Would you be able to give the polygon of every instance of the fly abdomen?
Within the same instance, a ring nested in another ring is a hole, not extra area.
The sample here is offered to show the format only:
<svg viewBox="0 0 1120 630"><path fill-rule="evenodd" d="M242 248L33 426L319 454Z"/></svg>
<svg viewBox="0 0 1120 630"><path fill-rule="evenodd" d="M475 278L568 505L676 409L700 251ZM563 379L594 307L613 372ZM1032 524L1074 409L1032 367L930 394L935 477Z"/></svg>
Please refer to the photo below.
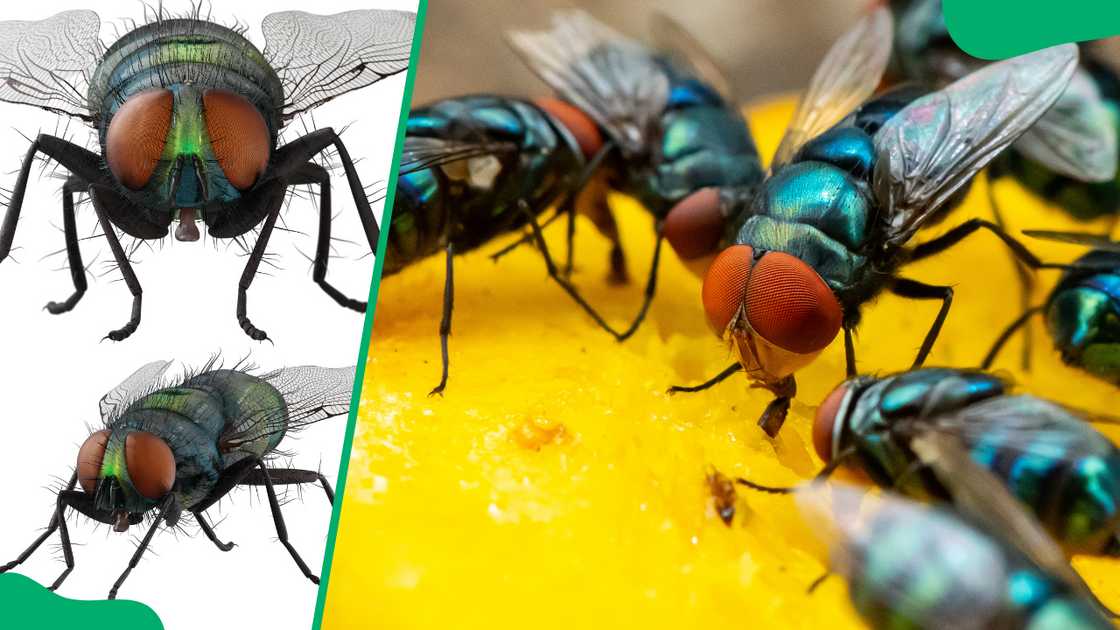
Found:
<svg viewBox="0 0 1120 630"><path fill-rule="evenodd" d="M214 370L194 376L186 381L185 386L210 388L220 399L225 423L221 433L220 449L226 466L246 456L263 458L277 446L286 433L288 420L288 408L282 393L262 378L236 370Z"/></svg>
<svg viewBox="0 0 1120 630"><path fill-rule="evenodd" d="M535 215L542 212L563 193L584 163L577 139L541 107L525 101L490 95L449 98L412 111L406 127L406 147L410 138L431 138L483 146L506 147L512 150L476 153L460 159L437 159L434 165L402 175L399 179L384 267L385 273L394 273L415 261L438 252L451 243L458 254L470 251L502 234L526 224L517 202L524 201Z"/></svg>

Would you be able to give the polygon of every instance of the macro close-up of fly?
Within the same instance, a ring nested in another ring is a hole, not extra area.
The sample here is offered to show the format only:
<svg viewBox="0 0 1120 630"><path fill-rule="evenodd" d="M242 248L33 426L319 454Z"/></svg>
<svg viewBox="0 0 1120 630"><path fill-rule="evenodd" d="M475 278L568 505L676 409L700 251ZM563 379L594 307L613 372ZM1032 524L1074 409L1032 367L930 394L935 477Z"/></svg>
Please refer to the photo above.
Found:
<svg viewBox="0 0 1120 630"><path fill-rule="evenodd" d="M211 238L239 240L248 254L235 297L238 326L253 340L269 338L248 316L247 294L261 263L291 187L305 185L318 187L319 219L312 278L340 306L364 313L366 301L346 296L327 280L332 220L330 173L318 158L326 152L342 167L364 231L360 239L375 253L380 232L368 196L342 139L333 127L322 127L280 142L281 132L298 117L341 95L401 73L407 68L416 15L396 10L357 10L328 16L292 11L269 14L263 21L264 49L247 40L246 27L218 25L198 5L182 17L158 8L107 45L101 39L99 15L89 10L67 11L40 21L0 22L0 101L38 107L80 121L97 132L97 145L93 150L44 132L33 138L8 197L0 234L0 262L10 255L21 213L31 209L32 201L24 196L36 160L52 161L67 173L61 189L66 254L74 289L69 297L45 305L50 314L68 313L82 298L88 286L75 217L75 196L87 196L133 302L127 322L106 335L117 342L131 336L140 324L143 288L120 236L143 241L163 240L171 235L180 242L198 241L203 227Z"/></svg>

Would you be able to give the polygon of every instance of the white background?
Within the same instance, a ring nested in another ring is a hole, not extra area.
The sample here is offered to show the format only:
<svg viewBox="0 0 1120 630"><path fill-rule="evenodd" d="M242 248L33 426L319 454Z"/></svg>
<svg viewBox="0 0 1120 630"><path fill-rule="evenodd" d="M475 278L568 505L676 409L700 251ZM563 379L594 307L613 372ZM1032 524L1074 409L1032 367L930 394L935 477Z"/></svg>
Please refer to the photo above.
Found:
<svg viewBox="0 0 1120 630"><path fill-rule="evenodd" d="M4 432L0 439L0 495L5 506L0 524L0 564L12 559L45 527L53 506L52 489L71 474L78 448L98 421L98 399L141 365L156 359L174 359L196 366L218 351L230 362L248 355L263 369L310 363L333 367L355 364L364 317L336 304L311 281L310 263L300 252L313 254L318 210L309 199L295 199L283 216L288 226L307 235L275 232L269 246L281 268L258 277L249 293L249 316L276 344L252 342L240 329L234 315L237 284L245 262L238 252L208 238L192 244L166 240L153 251L142 250L134 267L144 291L142 320L138 331L122 343L100 340L127 320L132 299L118 273L102 264L112 258L103 238L81 242L85 262L90 268L90 289L72 312L54 317L41 308L50 300L64 300L73 289L63 255L41 258L62 248L60 180L42 176L36 166L28 186L12 259L0 263L0 394ZM209 513L221 538L239 545L226 554L219 551L185 518L187 535L161 530L118 596L151 605L170 630L193 628L310 628L317 588L304 578L278 541L263 492L239 488ZM326 104L313 113L318 126L351 127L342 135L365 185L387 179L404 85L404 73ZM123 536L81 517L70 521L77 566L59 593L77 599L102 599L129 559L143 530L135 527ZM341 168L333 177L334 236L355 241L341 244L328 276L347 295L366 300L373 264ZM359 8L392 8L416 11L417 0L334 1L275 0L268 2L213 2L212 17L216 22L249 24L248 38L263 49L259 25L268 12L296 9L328 14ZM319 488L306 488L301 499L294 491L283 510L292 542L316 573L320 572L331 509ZM31 107L0 103L0 187L11 188L28 143L20 134L54 133L59 118ZM322 470L332 483L336 482L346 417L326 421L280 446L295 453L292 466ZM48 585L64 567L55 536L17 571ZM142 20L142 6L135 0L97 2L106 45L123 17ZM72 2L5 3L0 19L40 19L77 6ZM97 222L88 204L79 208L78 223L82 237L94 233ZM73 121L68 135L82 145L93 132ZM187 10L186 2L165 2L169 11Z"/></svg>

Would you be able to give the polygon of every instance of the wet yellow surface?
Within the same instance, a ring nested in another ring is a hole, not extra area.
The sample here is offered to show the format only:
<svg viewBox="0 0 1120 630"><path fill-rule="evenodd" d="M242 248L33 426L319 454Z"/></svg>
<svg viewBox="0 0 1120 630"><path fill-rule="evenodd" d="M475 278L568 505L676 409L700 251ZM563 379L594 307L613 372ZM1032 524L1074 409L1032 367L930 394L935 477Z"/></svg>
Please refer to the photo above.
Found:
<svg viewBox="0 0 1120 630"><path fill-rule="evenodd" d="M708 331L699 303L700 282L666 249L657 296L648 321L631 341L618 345L591 323L546 276L540 257L526 247L495 265L486 257L497 245L457 259L451 378L444 399L426 396L439 377L438 327L443 283L443 259L431 260L382 284L326 608L324 628L764 628L859 628L841 580L830 580L811 596L805 589L824 569L821 548L802 525L791 499L739 492L733 525L727 528L716 514L705 477L710 468L772 484L789 484L811 475L820 467L809 440L810 421L816 405L844 377L842 338L799 377L800 393L781 436L772 442L754 425L770 394L749 388L740 374L704 394L667 396L668 385L700 381L731 363L727 349ZM1001 328L1018 314L1017 286L1011 261L993 236L978 234L940 258L905 270L907 277L957 286L956 301L930 365L976 365ZM651 220L628 199L614 198L635 283L622 289L605 284L607 246L586 222L579 227L576 282L617 326L636 309L653 242ZM884 296L866 307L856 352L862 372L885 372L907 368L938 306ZM1117 392L1061 365L1036 323L1035 369L1030 375L1016 371L1019 341L1010 344L1001 362L1026 390L1099 410L1114 408ZM1073 228L1075 224L1021 192L1013 183L998 183L996 192L1012 226ZM793 104L783 99L750 109L750 121L764 155L774 151ZM1115 607L1120 606L1120 567L1107 560L1076 561L1093 587ZM982 181L965 206L918 238L927 239L971 215L990 216ZM1031 247L1050 260L1071 260L1077 248L1032 242ZM562 229L545 233L562 252ZM1053 283L1057 272L1042 272L1043 289Z"/></svg>

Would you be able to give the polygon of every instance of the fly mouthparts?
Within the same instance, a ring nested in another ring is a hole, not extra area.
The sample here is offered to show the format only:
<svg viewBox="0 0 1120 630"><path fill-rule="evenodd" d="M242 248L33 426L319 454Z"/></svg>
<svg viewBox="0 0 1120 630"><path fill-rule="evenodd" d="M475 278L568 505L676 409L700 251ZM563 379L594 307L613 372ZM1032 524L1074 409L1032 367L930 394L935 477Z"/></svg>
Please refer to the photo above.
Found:
<svg viewBox="0 0 1120 630"><path fill-rule="evenodd" d="M128 512L124 510L119 510L114 514L115 521L113 527L113 531L122 533L127 531L130 525Z"/></svg>

